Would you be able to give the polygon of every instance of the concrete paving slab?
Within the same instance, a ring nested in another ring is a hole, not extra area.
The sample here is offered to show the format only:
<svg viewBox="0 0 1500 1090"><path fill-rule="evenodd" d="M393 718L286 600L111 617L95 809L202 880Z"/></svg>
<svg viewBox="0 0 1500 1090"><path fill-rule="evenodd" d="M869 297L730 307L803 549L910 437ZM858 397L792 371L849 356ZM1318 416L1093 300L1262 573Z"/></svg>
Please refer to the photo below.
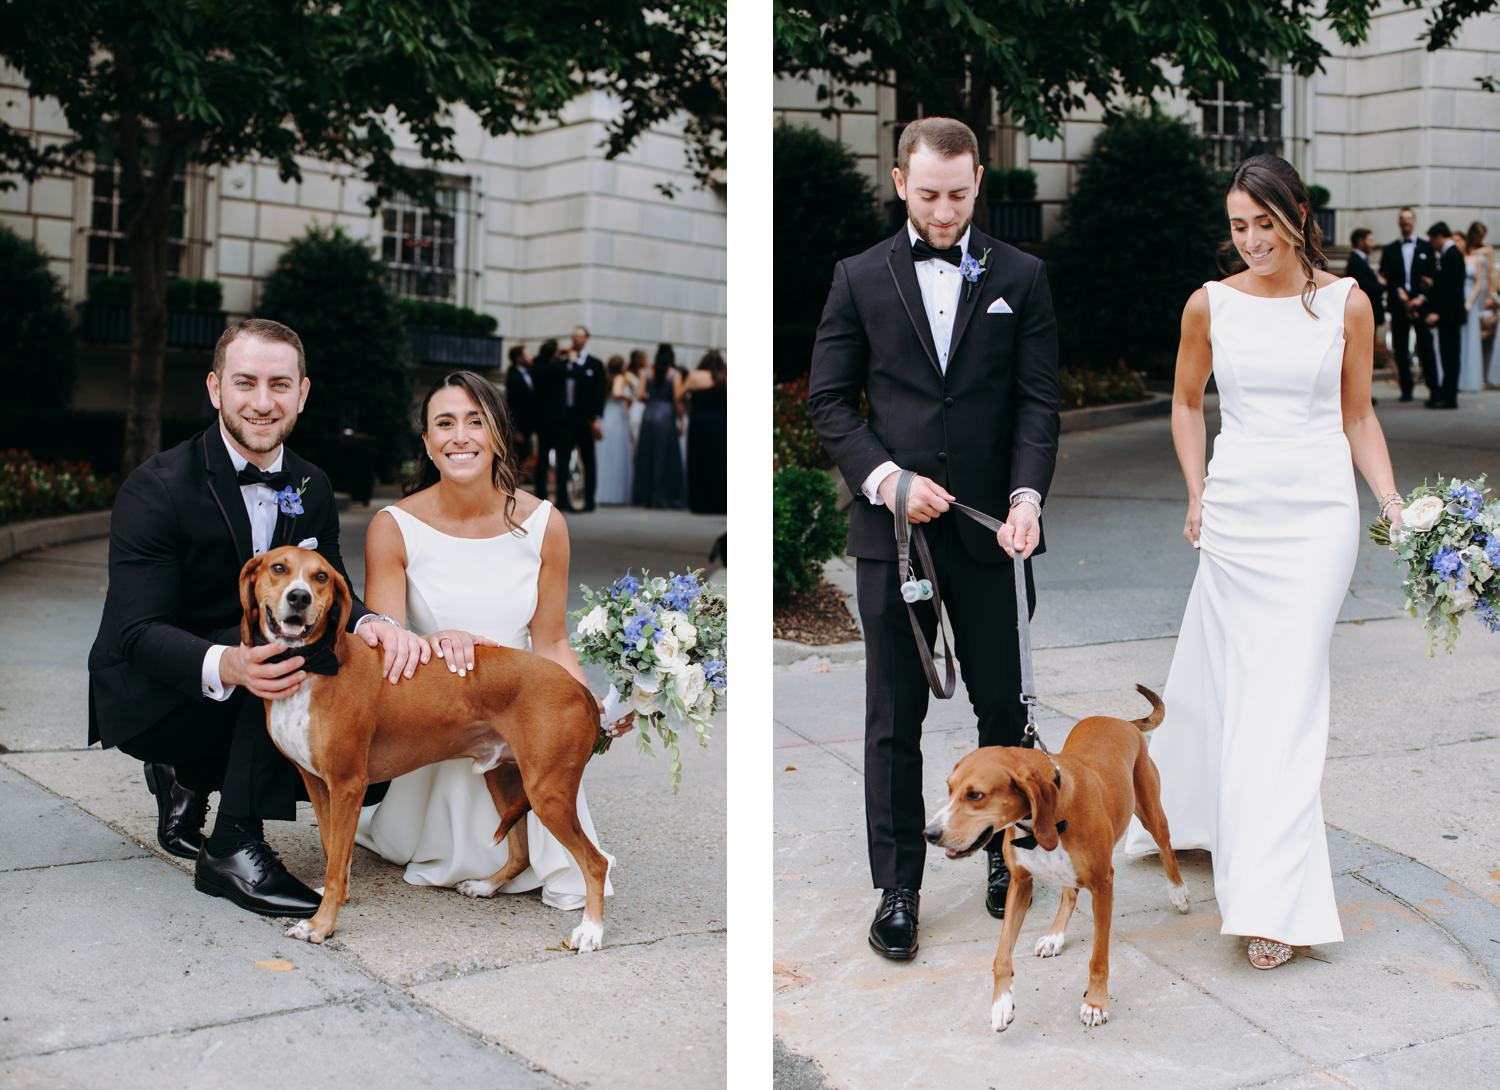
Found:
<svg viewBox="0 0 1500 1090"><path fill-rule="evenodd" d="M1500 1026L1489 1026L1474 1030L1421 1041L1385 1053L1306 1073L1248 1085L1267 1090L1328 1090L1329 1086L1356 1087L1360 1090L1408 1090L1416 1086L1482 1087L1494 1083L1494 1057L1500 1054ZM1439 1071L1441 1082L1434 1080Z"/></svg>
<svg viewBox="0 0 1500 1090"><path fill-rule="evenodd" d="M508 1090L558 1087L556 1080L492 1045L488 1045L404 997L380 990L314 1008L271 1013L229 1022L0 1061L0 1087L4 1090L95 1090L106 1085L113 1090L158 1090L165 1086L189 1090L264 1090L266 1086L293 1084L373 1087L430 1085L433 1081Z"/></svg>
<svg viewBox="0 0 1500 1090"><path fill-rule="evenodd" d="M633 946L615 945L557 966L519 966L468 975L412 989L415 998L486 1038L526 1056L543 1057L547 1070L570 1085L615 1090L652 1090L665 1085L720 1087L726 1082L726 994L700 989L704 963L714 963L722 973L726 951L722 940L712 936L681 936ZM649 1054L642 1057L638 1045L643 1036L654 1042Z"/></svg>
<svg viewBox="0 0 1500 1090"><path fill-rule="evenodd" d="M0 827L13 832L0 840L0 872L33 868L144 857L147 853L106 827L82 814L76 806L42 789L11 769L0 767Z"/></svg>

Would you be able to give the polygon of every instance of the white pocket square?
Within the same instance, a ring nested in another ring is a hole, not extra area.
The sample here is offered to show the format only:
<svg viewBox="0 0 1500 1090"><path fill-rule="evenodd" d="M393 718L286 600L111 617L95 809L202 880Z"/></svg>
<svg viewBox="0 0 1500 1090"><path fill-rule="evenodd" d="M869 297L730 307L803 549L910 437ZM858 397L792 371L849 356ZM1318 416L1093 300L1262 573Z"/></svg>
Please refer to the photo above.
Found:
<svg viewBox="0 0 1500 1090"><path fill-rule="evenodd" d="M1009 314L1013 313L1012 309L1006 301L1002 297L994 300L987 309L986 314Z"/></svg>
<svg viewBox="0 0 1500 1090"><path fill-rule="evenodd" d="M297 547L308 549L316 549L318 545L318 539L315 537L309 537L299 542Z"/></svg>

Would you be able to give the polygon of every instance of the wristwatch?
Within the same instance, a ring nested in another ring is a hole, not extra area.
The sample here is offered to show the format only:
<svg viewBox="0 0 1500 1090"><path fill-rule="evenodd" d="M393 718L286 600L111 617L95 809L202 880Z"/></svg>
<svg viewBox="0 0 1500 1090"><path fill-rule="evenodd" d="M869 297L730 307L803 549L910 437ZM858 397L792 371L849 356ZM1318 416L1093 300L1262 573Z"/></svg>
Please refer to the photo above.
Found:
<svg viewBox="0 0 1500 1090"><path fill-rule="evenodd" d="M360 625L366 621L383 621L399 629L404 629L403 625L391 616L381 613L372 613L361 616L356 622L352 631L357 634Z"/></svg>

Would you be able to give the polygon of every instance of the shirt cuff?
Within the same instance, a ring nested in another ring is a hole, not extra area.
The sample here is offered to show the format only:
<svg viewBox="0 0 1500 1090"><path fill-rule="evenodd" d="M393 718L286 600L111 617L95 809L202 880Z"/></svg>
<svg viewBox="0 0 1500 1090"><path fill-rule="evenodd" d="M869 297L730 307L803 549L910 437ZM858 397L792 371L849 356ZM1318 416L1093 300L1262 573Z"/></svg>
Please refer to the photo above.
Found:
<svg viewBox="0 0 1500 1090"><path fill-rule="evenodd" d="M220 663L223 655L229 646L216 644L210 646L205 655L201 673L201 681L203 696L216 701L224 701L233 693L236 687L223 685L220 674Z"/></svg>
<svg viewBox="0 0 1500 1090"><path fill-rule="evenodd" d="M900 467L892 461L887 460L876 467L866 479L861 487L861 492L871 504L878 506L884 505L878 491L879 486L889 474L900 472Z"/></svg>

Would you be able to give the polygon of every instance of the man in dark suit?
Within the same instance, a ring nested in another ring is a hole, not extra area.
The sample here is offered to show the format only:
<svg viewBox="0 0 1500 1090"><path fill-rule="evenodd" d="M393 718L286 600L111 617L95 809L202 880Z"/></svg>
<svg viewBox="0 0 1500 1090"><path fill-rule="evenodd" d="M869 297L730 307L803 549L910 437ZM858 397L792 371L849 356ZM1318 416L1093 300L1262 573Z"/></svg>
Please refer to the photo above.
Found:
<svg viewBox="0 0 1500 1090"><path fill-rule="evenodd" d="M109 581L99 632L89 655L89 739L141 759L158 804L158 839L168 852L196 860L195 887L261 914L305 918L315 914L320 898L287 872L263 838L262 818L292 820L302 778L269 739L263 700L292 696L310 671L327 671L324 663L297 655L278 662L282 644L242 645L239 570L253 556L287 543L318 549L344 577L334 496L326 474L283 447L310 390L301 342L294 332L278 323L253 318L224 331L206 385L219 419L203 433L151 458L128 475L114 504L110 526ZM407 675L430 654L423 640L365 608L357 598L345 623L368 644L384 647L387 676ZM211 791L220 791L219 815L209 839L200 837Z"/></svg>
<svg viewBox="0 0 1500 1090"><path fill-rule="evenodd" d="M1440 220L1429 229L1429 238L1438 258L1438 269L1431 292L1427 324L1436 329L1441 367L1441 383L1434 395L1426 404L1427 408L1456 409L1461 350L1462 332L1467 316L1464 291L1466 271L1464 255L1456 243L1446 222Z"/></svg>
<svg viewBox="0 0 1500 1090"><path fill-rule="evenodd" d="M532 437L535 431L536 401L534 377L531 372L532 359L526 353L524 344L511 347L508 354L510 365L505 378L505 388L507 408L510 418L515 448L513 458L518 468L523 464L531 451Z"/></svg>
<svg viewBox="0 0 1500 1090"><path fill-rule="evenodd" d="M1370 264L1369 256L1374 250L1373 232L1367 228L1355 228L1351 235L1351 251L1346 267L1346 275L1353 277L1370 302L1374 320L1374 340L1377 348L1381 342L1380 327L1385 322L1385 288L1380 276ZM1378 366L1381 356L1377 351L1375 357ZM1372 396L1372 404L1378 404L1377 400Z"/></svg>
<svg viewBox="0 0 1500 1090"><path fill-rule="evenodd" d="M561 509L567 509L568 418L566 394L568 364L559 357L557 341L550 339L542 343L531 367L534 392L534 418L537 435L537 458L535 476L535 492L543 501L549 497L548 484L549 463L556 462L555 485L555 504Z"/></svg>
<svg viewBox="0 0 1500 1090"><path fill-rule="evenodd" d="M948 610L981 745L1024 745L1012 548L1023 560L1041 545L1040 510L1054 470L1059 425L1056 326L1045 269L1039 260L981 233L970 224L982 172L975 135L958 120L929 117L908 126L900 139L893 177L910 219L896 236L837 264L812 357L809 404L814 425L854 494L847 551L857 558L857 596L866 642L865 788L868 847L873 884L882 891L869 942L881 955L904 960L916 952L918 903L925 853L920 740L929 691L900 590L891 509L900 469L916 472L907 511L931 545L934 573ZM991 915L1001 916L1009 877L998 849L990 857L985 899ZM985 511L1009 514L998 536L948 510L954 498ZM929 648L937 630L931 602L920 602L916 610ZM860 414L861 395L868 400L868 421Z"/></svg>
<svg viewBox="0 0 1500 1090"><path fill-rule="evenodd" d="M584 475L584 498L582 511L595 510L596 480L596 443L602 436L601 419L606 398L605 363L588 350L589 331L581 325L574 328L571 339L575 356L568 370L568 408L569 454L573 448L579 449Z"/></svg>
<svg viewBox="0 0 1500 1090"><path fill-rule="evenodd" d="M1385 283L1396 369L1403 402L1412 400L1413 381L1410 363L1410 338L1415 333L1418 356L1424 380L1431 398L1437 395L1439 387L1431 328L1424 321L1426 294L1436 273L1435 256L1429 243L1415 236L1415 214L1411 208L1405 207L1399 211L1398 222L1400 237L1384 247L1379 272Z"/></svg>

